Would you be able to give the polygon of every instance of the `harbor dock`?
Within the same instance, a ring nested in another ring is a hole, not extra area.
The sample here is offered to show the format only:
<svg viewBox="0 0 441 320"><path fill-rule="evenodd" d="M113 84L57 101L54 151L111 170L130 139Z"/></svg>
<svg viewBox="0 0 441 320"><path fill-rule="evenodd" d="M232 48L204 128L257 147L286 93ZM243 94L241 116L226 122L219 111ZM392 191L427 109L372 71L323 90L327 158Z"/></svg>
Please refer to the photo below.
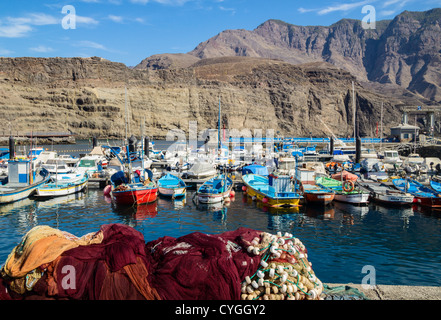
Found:
<svg viewBox="0 0 441 320"><path fill-rule="evenodd" d="M335 287L346 286L351 287L356 289L365 295L367 299L372 300L441 300L441 287L435 286L415 286L393 285L378 285L372 286L368 289L365 289L359 284L348 283L350 284L326 284L330 287Z"/></svg>

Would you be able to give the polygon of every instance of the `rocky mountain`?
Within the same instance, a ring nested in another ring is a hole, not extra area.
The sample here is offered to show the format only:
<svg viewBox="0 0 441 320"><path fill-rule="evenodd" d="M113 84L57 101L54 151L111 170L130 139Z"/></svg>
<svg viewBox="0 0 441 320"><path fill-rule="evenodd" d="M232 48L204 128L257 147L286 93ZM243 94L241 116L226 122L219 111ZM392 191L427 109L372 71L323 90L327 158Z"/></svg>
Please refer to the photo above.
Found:
<svg viewBox="0 0 441 320"><path fill-rule="evenodd" d="M377 94L363 87L351 74L328 63L318 62L295 65L278 60L244 57L232 57L204 59L187 68L148 70L131 69L122 64L95 57L91 58L0 58L0 113L4 123L0 133L6 135L34 131L73 131L80 137L124 138L126 128L126 115L128 114L128 133L140 136L141 126L145 122L145 133L154 137L163 137L175 133L188 133L190 121L197 121L197 131L217 128L219 96L222 104L222 120L226 128L243 135L261 128L263 136L269 128L284 135L299 136L329 136L333 133L339 136L352 135L352 81L355 81L356 100L361 134L373 136L380 118L381 102L385 107L384 121L386 134L388 126L396 124L401 115L395 106L403 101Z"/></svg>
<svg viewBox="0 0 441 320"><path fill-rule="evenodd" d="M386 88L396 88L400 93L404 89L407 94L439 103L441 99L441 28L441 9L438 8L423 12L411 12L405 11L391 20L377 21L375 29L363 29L360 20L344 19L330 26L299 26L276 20L269 20L252 30L227 30L200 44L192 51L188 53L202 59L207 58L230 56L242 56L278 59L295 64L318 61L328 62L351 73L360 81L387 84ZM380 91L384 86L376 86Z"/></svg>

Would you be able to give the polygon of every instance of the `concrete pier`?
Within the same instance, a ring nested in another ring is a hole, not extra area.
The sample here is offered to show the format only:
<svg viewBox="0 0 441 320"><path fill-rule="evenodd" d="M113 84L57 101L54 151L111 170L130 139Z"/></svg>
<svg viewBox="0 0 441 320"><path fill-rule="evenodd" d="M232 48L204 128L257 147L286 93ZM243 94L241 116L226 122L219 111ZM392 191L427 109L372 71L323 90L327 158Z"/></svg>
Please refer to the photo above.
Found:
<svg viewBox="0 0 441 320"><path fill-rule="evenodd" d="M330 287L348 286L356 289L362 293L370 300L441 300L441 287L431 286L413 286L377 285L373 286L369 289L365 289L359 284L354 284L350 283L348 284L326 284Z"/></svg>

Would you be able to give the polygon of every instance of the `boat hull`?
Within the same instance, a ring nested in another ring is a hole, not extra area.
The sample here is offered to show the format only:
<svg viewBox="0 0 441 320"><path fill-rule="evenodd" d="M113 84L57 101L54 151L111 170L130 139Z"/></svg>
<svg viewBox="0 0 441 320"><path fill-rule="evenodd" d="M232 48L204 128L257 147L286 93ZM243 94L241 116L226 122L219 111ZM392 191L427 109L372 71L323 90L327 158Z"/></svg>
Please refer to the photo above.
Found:
<svg viewBox="0 0 441 320"><path fill-rule="evenodd" d="M36 192L36 196L39 197L50 197L63 196L76 193L82 191L87 187L88 179L84 179L86 180L78 181L78 183L67 185L61 185L63 184L58 185L54 183L49 184L41 186L42 187L37 188Z"/></svg>
<svg viewBox="0 0 441 320"><path fill-rule="evenodd" d="M247 183L244 180L244 183L246 187L246 192L249 197L256 198L256 200L260 201L266 205L268 206L275 207L290 207L299 206L301 197L279 198L274 198L267 195L255 189Z"/></svg>
<svg viewBox="0 0 441 320"><path fill-rule="evenodd" d="M434 209L441 209L441 198L437 197L423 197L415 196L415 203L421 206L428 207Z"/></svg>
<svg viewBox="0 0 441 320"><path fill-rule="evenodd" d="M369 200L369 193L358 193L340 194L336 193L334 198L336 201L354 204L368 204Z"/></svg>
<svg viewBox="0 0 441 320"><path fill-rule="evenodd" d="M156 201L158 191L157 187L146 187L130 188L130 187L126 190L121 190L117 191L113 190L112 193L112 197L117 204L137 204L150 203Z"/></svg>
<svg viewBox="0 0 441 320"><path fill-rule="evenodd" d="M198 200L200 203L207 204L221 203L224 199L229 197L230 195L230 190L227 190L229 191L223 193L217 194L212 194L204 193L198 194Z"/></svg>
<svg viewBox="0 0 441 320"><path fill-rule="evenodd" d="M44 179L44 180L26 187L20 188L13 190L2 192L0 188L0 204L10 203L13 202L27 198L34 194L37 189L38 188L43 185L48 181L48 178Z"/></svg>
<svg viewBox="0 0 441 320"><path fill-rule="evenodd" d="M414 196L404 195L388 195L376 194L372 199L373 201L378 202L383 204L396 205L403 206L408 205L412 205L414 202Z"/></svg>
<svg viewBox="0 0 441 320"><path fill-rule="evenodd" d="M336 194L332 193L314 193L304 192L303 196L308 204L327 205L331 203L334 199Z"/></svg>
<svg viewBox="0 0 441 320"><path fill-rule="evenodd" d="M158 187L158 191L160 195L167 197L176 198L185 196L186 192L186 188L185 187L177 188L170 188Z"/></svg>

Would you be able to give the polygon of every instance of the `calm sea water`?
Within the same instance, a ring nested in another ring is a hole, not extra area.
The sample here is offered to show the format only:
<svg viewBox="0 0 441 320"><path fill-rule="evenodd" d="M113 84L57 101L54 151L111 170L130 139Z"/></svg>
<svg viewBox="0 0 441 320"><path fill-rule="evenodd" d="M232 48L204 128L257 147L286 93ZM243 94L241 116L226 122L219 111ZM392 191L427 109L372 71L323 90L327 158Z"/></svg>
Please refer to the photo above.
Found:
<svg viewBox="0 0 441 320"><path fill-rule="evenodd" d="M134 207L129 206L117 207L104 195L102 190L90 189L85 193L42 201L27 199L11 204L0 206L0 264L4 262L11 251L29 230L38 225L48 225L81 236L87 233L98 231L102 224L121 223L131 226L143 234L146 242L165 236L179 237L195 231L212 234L236 229L242 226L275 234L279 231L291 233L302 241L308 250L313 269L320 280L326 283L361 283L366 274L361 272L364 266L374 266L377 284L404 285L441 286L441 278L438 273L441 268L441 213L425 211L418 207L414 207L402 209L379 206L372 204L366 207L358 207L337 202L325 209L308 206L282 211L270 211L245 197L239 191L229 206L221 207L198 206L193 200L194 192L188 191L185 201L175 201L159 198L156 203ZM67 150L73 146L61 146Z"/></svg>
<svg viewBox="0 0 441 320"><path fill-rule="evenodd" d="M44 201L27 199L12 204L0 206L0 260L2 264L13 248L30 229L38 225L48 225L81 236L87 233L98 231L102 224L121 223L131 226L143 234L146 242L165 236L179 237L196 231L213 234L236 229L242 226L275 234L279 231L292 233L303 242L308 250L313 269L321 281L328 283L360 283L365 275L361 270L366 264L375 267L377 284L441 286L441 278L438 273L441 267L440 251L441 245L441 215L422 211L418 207L403 209L398 209L372 205L365 207L358 207L337 203L325 209L304 206L297 210L277 212L270 212L243 196L241 192L237 193L235 199L226 207L215 207L199 206L192 201L194 192L188 191L185 201L175 201L159 198L156 203L134 207L129 206L117 207L104 195L102 190L89 189L85 194L53 199Z"/></svg>

